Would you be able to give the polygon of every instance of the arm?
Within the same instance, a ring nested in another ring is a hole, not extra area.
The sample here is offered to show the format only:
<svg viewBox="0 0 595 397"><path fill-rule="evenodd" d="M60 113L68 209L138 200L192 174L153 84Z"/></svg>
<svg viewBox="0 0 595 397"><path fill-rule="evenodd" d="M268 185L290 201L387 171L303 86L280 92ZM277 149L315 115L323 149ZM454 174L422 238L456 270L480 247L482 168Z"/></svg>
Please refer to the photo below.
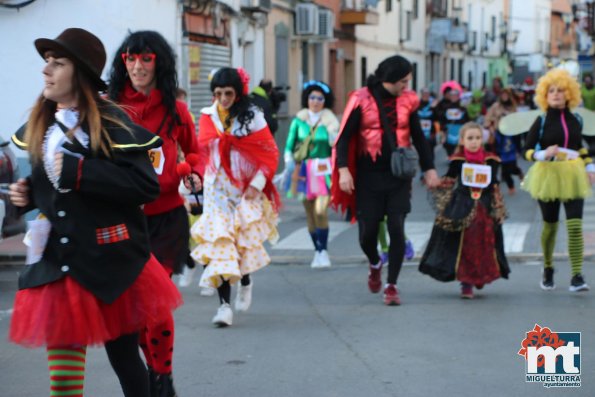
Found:
<svg viewBox="0 0 595 397"><path fill-rule="evenodd" d="M284 151L284 155L285 163L293 159L293 153L297 139L297 133L299 124L298 123L298 119L294 117L290 126L286 143Z"/></svg>
<svg viewBox="0 0 595 397"><path fill-rule="evenodd" d="M337 155L336 166L339 168L347 167L348 163L348 159L349 143L352 137L356 135L359 131L361 118L361 109L357 107L349 114L345 125L336 143L336 151Z"/></svg>
<svg viewBox="0 0 595 397"><path fill-rule="evenodd" d="M525 140L525 145L523 150L523 154L524 158L528 161L542 161L546 159L545 150L541 150L536 153L535 149L538 143L539 143L541 126L541 117L546 117L544 115L537 118L531 127L529 131Z"/></svg>
<svg viewBox="0 0 595 397"><path fill-rule="evenodd" d="M160 189L158 180L146 151L132 151L130 152L112 152L112 159L96 158L80 158L64 153L60 181L60 188L69 189L82 193L104 198L109 201L132 205L141 205L154 200L158 197Z"/></svg>
<svg viewBox="0 0 595 397"><path fill-rule="evenodd" d="M449 164L449 167L446 174L445 173L444 177L455 179L459 178L461 171L461 169L463 162L462 160L451 160Z"/></svg>

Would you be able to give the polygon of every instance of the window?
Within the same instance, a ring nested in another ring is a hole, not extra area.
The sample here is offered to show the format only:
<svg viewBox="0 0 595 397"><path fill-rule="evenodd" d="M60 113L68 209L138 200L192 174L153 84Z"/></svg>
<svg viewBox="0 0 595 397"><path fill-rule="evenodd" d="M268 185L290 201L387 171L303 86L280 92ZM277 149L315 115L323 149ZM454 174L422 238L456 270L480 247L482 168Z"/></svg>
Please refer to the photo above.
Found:
<svg viewBox="0 0 595 397"><path fill-rule="evenodd" d="M392 1L394 0L386 0L386 11L387 13L392 11Z"/></svg>
<svg viewBox="0 0 595 397"><path fill-rule="evenodd" d="M408 41L411 40L412 26L412 13L411 11L407 11L406 14L406 38Z"/></svg>
<svg viewBox="0 0 595 397"><path fill-rule="evenodd" d="M413 7L412 5L413 11L413 18L416 19L418 18L419 14L419 0L413 0Z"/></svg>
<svg viewBox="0 0 595 397"><path fill-rule="evenodd" d="M450 60L450 80L454 80L455 78L455 61L452 57Z"/></svg>
<svg viewBox="0 0 595 397"><path fill-rule="evenodd" d="M492 16L491 19L491 38L490 36L491 41L495 41L496 35L496 16Z"/></svg>

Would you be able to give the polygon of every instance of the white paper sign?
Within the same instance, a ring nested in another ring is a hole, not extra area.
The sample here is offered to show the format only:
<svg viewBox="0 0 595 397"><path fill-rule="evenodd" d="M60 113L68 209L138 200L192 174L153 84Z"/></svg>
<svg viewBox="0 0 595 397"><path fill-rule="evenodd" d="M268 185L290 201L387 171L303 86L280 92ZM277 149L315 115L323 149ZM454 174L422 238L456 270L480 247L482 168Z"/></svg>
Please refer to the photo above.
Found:
<svg viewBox="0 0 595 397"><path fill-rule="evenodd" d="M461 176L461 180L464 186L483 188L487 187L491 182L491 176L492 170L490 166L486 165L475 164L469 163L464 163L462 167Z"/></svg>
<svg viewBox="0 0 595 397"><path fill-rule="evenodd" d="M28 230L23 240L24 244L27 246L26 265L30 265L36 263L41 260L44 251L47 243L51 228L51 224L46 218L40 218L27 222Z"/></svg>
<svg viewBox="0 0 595 397"><path fill-rule="evenodd" d="M162 147L158 148L149 150L149 157L151 161L155 171L157 175L162 175L165 159Z"/></svg>
<svg viewBox="0 0 595 397"><path fill-rule="evenodd" d="M318 176L329 175L331 174L331 162L329 158L317 158L316 160L315 158L314 171L314 175Z"/></svg>
<svg viewBox="0 0 595 397"><path fill-rule="evenodd" d="M565 148L558 148L558 152L555 157L556 161L560 161L573 160L579 157L579 152L577 151Z"/></svg>

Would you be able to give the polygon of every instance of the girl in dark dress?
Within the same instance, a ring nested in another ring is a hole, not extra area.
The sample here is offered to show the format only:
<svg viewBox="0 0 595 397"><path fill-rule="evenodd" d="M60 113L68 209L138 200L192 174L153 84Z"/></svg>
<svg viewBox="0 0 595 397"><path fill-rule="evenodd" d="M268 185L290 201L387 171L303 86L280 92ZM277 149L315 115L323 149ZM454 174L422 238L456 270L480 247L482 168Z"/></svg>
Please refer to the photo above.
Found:
<svg viewBox="0 0 595 397"><path fill-rule="evenodd" d="M437 214L430 240L421 260L419 270L440 281L460 280L461 284L461 297L467 299L473 298L473 286L480 290L484 285L501 277L507 278L510 270L504 252L502 229L501 225L505 217L505 211L496 176L500 160L496 155L483 151L482 130L478 124L471 122L461 128L459 146L451 158L449 169L435 193L435 202Z"/></svg>

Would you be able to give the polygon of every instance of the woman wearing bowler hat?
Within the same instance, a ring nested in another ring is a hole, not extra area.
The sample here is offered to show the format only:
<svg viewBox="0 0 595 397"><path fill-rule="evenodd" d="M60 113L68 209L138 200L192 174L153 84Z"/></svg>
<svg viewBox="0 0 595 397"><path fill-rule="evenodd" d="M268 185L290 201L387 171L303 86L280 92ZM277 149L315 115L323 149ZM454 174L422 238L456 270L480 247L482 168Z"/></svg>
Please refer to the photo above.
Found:
<svg viewBox="0 0 595 397"><path fill-rule="evenodd" d="M163 140L163 146L150 151L154 169L158 176L161 191L158 198L144 206L144 212L147 217L152 252L170 275L181 272L189 255L189 222L183 199L178 190L181 178L177 171L178 146L185 155L198 152L194 123L185 103L176 99L178 87L174 52L163 36L154 31L138 31L130 34L119 47L112 63L108 93L111 99L122 105L134 122L148 129ZM157 327L149 328L141 337L141 345L149 367L152 388L158 390L161 396L175 396L172 377L172 365L174 334L173 316ZM198 175L198 166L194 165L195 169L184 180L187 189L196 190L201 188L201 181Z"/></svg>
<svg viewBox="0 0 595 397"><path fill-rule="evenodd" d="M83 29L73 28L64 31L55 40L37 39L34 46L46 62L43 72L45 85L32 110L27 124L12 137L13 143L30 154L32 173L27 179L21 179L10 186L10 200L24 211L39 209L38 221L45 224L47 241L40 256L27 258L31 263L20 276L10 331L10 340L28 347L47 346L51 384L51 395L83 396L86 345L105 345L109 360L118 377L125 396L150 396L147 372L138 352L139 331L147 325L163 322L181 302L180 295L162 267L150 253L146 223L141 207L159 195L159 185L146 151L159 147L163 141L148 131L132 123L125 113L114 104L100 97L99 92L107 88L100 76L106 57L103 45L97 37Z"/></svg>

